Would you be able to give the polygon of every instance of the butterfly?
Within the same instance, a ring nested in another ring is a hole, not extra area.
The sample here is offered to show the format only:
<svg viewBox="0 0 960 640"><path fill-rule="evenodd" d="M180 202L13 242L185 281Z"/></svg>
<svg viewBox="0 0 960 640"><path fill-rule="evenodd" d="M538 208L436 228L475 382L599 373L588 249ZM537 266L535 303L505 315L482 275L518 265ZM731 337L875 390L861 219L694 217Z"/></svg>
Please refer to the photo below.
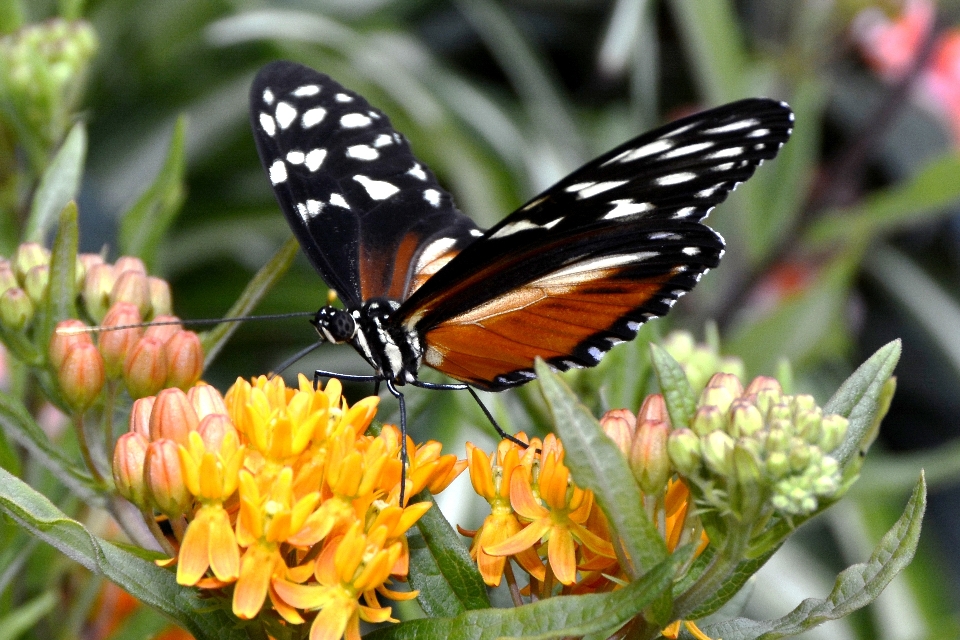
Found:
<svg viewBox="0 0 960 640"><path fill-rule="evenodd" d="M323 341L351 344L374 369L374 375L351 377L382 381L401 402L401 427L405 424L401 385L499 391L534 380L533 363L538 356L557 370L595 366L611 347L634 338L641 323L662 315L710 269L717 266L724 250L723 238L701 222L738 184L749 178L763 160L772 159L791 134L794 115L784 102L749 98L684 118L628 141L573 172L485 232L464 215L385 114L326 75L293 62L279 61L265 66L253 81L250 97L251 120L257 149L282 211L308 259L343 303L343 308L324 306L311 320ZM438 385L419 380L419 371L424 364L464 384Z"/></svg>

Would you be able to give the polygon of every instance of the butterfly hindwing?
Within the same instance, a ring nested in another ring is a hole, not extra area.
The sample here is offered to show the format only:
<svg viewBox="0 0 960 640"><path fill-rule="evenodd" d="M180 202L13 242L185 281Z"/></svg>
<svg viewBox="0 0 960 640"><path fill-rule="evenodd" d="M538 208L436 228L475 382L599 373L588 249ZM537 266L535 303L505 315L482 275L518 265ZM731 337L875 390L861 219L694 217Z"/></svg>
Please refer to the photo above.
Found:
<svg viewBox="0 0 960 640"><path fill-rule="evenodd" d="M481 235L475 224L456 209L449 194L440 187L432 172L415 158L405 138L394 130L386 115L327 76L299 64L280 61L266 66L258 74L251 88L251 117L257 149L284 214L312 264L349 307L359 307L364 300L382 297L400 300L464 247Z"/></svg>
<svg viewBox="0 0 960 640"><path fill-rule="evenodd" d="M541 356L558 369L594 366L614 344L633 338L644 320L665 314L680 295L690 290L707 270L717 265L723 252L723 239L700 221L740 183L750 177L763 160L773 158L792 131L792 112L781 102L751 98L679 120L630 141L584 166L504 219L427 280L397 311L395 321L425 337L424 362L448 375L494 391L531 380L534 357Z"/></svg>

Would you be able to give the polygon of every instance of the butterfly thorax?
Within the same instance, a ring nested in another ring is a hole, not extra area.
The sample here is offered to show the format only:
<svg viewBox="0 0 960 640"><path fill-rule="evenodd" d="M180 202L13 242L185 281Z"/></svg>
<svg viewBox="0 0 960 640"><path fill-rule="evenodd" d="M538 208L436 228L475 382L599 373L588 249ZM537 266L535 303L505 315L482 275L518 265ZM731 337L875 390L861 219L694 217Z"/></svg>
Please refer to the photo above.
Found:
<svg viewBox="0 0 960 640"><path fill-rule="evenodd" d="M377 375L401 384L415 381L421 363L422 351L420 338L416 331L408 331L390 321L390 317L399 306L398 302L388 299L376 299L365 302L359 309L341 309L330 306L323 307L315 315L311 322L323 340L335 343L349 342L375 369Z"/></svg>

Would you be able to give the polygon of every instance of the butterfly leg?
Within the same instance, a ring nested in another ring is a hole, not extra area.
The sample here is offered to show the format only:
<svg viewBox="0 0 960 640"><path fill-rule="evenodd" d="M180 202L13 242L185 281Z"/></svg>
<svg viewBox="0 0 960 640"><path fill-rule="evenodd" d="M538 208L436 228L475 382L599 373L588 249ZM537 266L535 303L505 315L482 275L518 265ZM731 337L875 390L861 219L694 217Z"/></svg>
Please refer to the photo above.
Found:
<svg viewBox="0 0 960 640"><path fill-rule="evenodd" d="M502 439L506 439L524 448L528 447L527 443L521 441L501 428L491 413L483 403L479 397L475 389L469 385L457 383L451 384L443 384L431 383L417 380L411 383L415 386L427 389L438 390L467 390L477 403L488 420Z"/></svg>
<svg viewBox="0 0 960 640"><path fill-rule="evenodd" d="M376 382L378 385L381 378L374 375L364 375L344 374L322 370L315 370L314 375L314 388L318 388L321 378L336 378L342 381L355 382Z"/></svg>
<svg viewBox="0 0 960 640"><path fill-rule="evenodd" d="M402 465L401 484L399 500L399 504L402 508L405 504L406 474L408 460L407 455L407 441L405 399L403 393L397 389L392 380L386 378L386 385L391 394L398 400L400 412L401 460Z"/></svg>

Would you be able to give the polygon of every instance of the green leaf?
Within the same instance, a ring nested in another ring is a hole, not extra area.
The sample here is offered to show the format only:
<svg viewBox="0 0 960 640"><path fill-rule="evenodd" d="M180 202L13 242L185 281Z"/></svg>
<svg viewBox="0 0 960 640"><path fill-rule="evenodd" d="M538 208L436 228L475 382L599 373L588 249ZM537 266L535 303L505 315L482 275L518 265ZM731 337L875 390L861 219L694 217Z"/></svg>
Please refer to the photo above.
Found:
<svg viewBox="0 0 960 640"><path fill-rule="evenodd" d="M75 202L71 201L60 212L58 228L51 255L50 266L50 277L44 304L43 323L38 332L38 346L45 350L58 322L65 319L77 317L75 302L77 297L76 271L79 236L77 207Z"/></svg>
<svg viewBox="0 0 960 640"><path fill-rule="evenodd" d="M0 619L0 640L14 640L33 628L40 620L51 612L59 603L58 595L51 591L47 591L42 594L18 606L5 616Z"/></svg>
<svg viewBox="0 0 960 640"><path fill-rule="evenodd" d="M61 449L52 443L27 410L18 400L4 391L0 391L0 423L6 435L28 451L32 458L56 477L75 494L89 504L102 507L105 501L97 489L96 484L87 472L66 456Z"/></svg>
<svg viewBox="0 0 960 640"><path fill-rule="evenodd" d="M157 609L179 623L199 640L216 638L222 640L247 638L237 621L222 610L216 608L209 599L201 598L198 590L181 586L176 583L174 573L128 552L90 533L82 524L69 518L55 507L47 498L4 470L0 468L0 510L33 535L52 546L96 575L102 575L114 582L141 601Z"/></svg>
<svg viewBox="0 0 960 640"><path fill-rule="evenodd" d="M574 596L558 596L513 609L486 609L478 611L469 611L454 618L420 619L380 629L364 637L368 640L480 640L517 637L542 640L582 635L613 628L618 628L638 614L669 588L675 571L692 555L693 547L679 550L638 580L615 592Z"/></svg>
<svg viewBox="0 0 960 640"><path fill-rule="evenodd" d="M429 500L434 504L416 524L421 536L408 538L410 549L410 583L412 588L419 590L418 601L425 612L432 617L452 617L468 610L489 608L490 604L484 582L460 536L451 526L428 493L417 496L417 501Z"/></svg>
<svg viewBox="0 0 960 640"><path fill-rule="evenodd" d="M24 236L24 241L44 243L48 231L68 202L77 198L81 181L87 146L87 138L85 124L79 122L71 129L60 148L44 172L34 196Z"/></svg>
<svg viewBox="0 0 960 640"><path fill-rule="evenodd" d="M150 269L154 269L157 254L162 239L178 212L185 198L185 175L186 167L184 146L186 127L186 119L181 115L175 125L168 153L160 172L151 184L132 207L124 215L121 221L118 240L122 254L140 256Z"/></svg>
<svg viewBox="0 0 960 640"><path fill-rule="evenodd" d="M651 342L651 361L663 394L673 428L689 427L696 410L697 399L683 370L677 361L663 348Z"/></svg>
<svg viewBox="0 0 960 640"><path fill-rule="evenodd" d="M248 315L290 267L300 246L294 237L290 237L267 263L251 279L238 299L228 311L226 317L237 318ZM238 326L238 322L222 322L213 329L200 335L201 343L205 356L205 367L208 367Z"/></svg>
<svg viewBox="0 0 960 640"><path fill-rule="evenodd" d="M662 561L667 554L665 542L642 508L642 499L639 488L621 451L602 431L597 421L580 402L559 376L538 358L535 367L540 386L553 418L556 432L563 442L567 454L565 460L579 487L591 489L607 517L616 539L620 538L626 557L635 564L627 569L630 575L639 576Z"/></svg>
<svg viewBox="0 0 960 640"><path fill-rule="evenodd" d="M744 79L749 63L733 5L726 0L671 0L668 4L680 34L687 56L687 63L695 75L701 93L710 104L722 104L745 96L746 86Z"/></svg>
<svg viewBox="0 0 960 640"><path fill-rule="evenodd" d="M862 440L870 433L885 384L892 373L899 359L902 345L898 339L880 348L843 383L834 395L823 407L824 414L838 414L848 418L849 422L848 432L844 441L832 454L843 466L860 453Z"/></svg>
<svg viewBox="0 0 960 640"><path fill-rule="evenodd" d="M875 236L886 234L948 214L951 206L960 200L960 154L954 153L940 157L913 175L909 181L874 193L855 206L824 213L808 232L805 239L814 249L835 243L864 242Z"/></svg>
<svg viewBox="0 0 960 640"><path fill-rule="evenodd" d="M721 637L725 640L741 640L753 639L772 640L797 635L827 621L842 618L874 601L891 580L905 568L913 558L919 539L926 502L926 485L922 473L902 516L883 537L866 563L851 566L839 574L831 594L825 599L807 599L793 611L780 619L769 621L755 621L742 618L704 627L703 631L712 637Z"/></svg>

